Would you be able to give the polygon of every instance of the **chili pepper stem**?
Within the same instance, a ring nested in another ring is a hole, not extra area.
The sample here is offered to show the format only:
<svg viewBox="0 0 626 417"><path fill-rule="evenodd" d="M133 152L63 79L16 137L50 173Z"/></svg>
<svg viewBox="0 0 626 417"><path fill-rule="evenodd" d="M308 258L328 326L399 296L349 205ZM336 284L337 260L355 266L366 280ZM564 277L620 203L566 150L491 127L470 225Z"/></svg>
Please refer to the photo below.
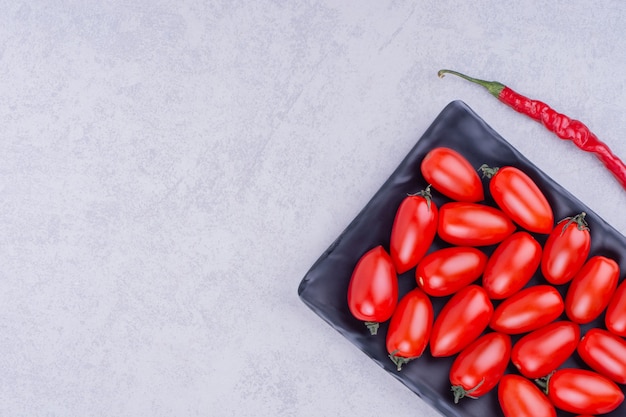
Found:
<svg viewBox="0 0 626 417"><path fill-rule="evenodd" d="M581 150L594 154L617 179L626 190L626 164L616 155L612 152L608 145L603 142L584 124L556 111L546 104L540 101L528 98L499 82L477 79L452 70L443 69L438 72L438 76L442 77L447 73L455 75L473 83L483 86L494 96L502 102L516 111L525 115L538 122L562 139L571 141Z"/></svg>
<svg viewBox="0 0 626 417"><path fill-rule="evenodd" d="M505 85L499 82L493 81L487 81L470 77L464 74L460 73L456 71L446 69L438 70L438 76L442 79L446 73L454 75L484 87L494 96L499 99L500 94L505 87Z"/></svg>
<svg viewBox="0 0 626 417"><path fill-rule="evenodd" d="M369 330L371 335L376 335L379 327L379 323L377 322L373 322L367 321L369 322L364 322L365 325L368 329Z"/></svg>

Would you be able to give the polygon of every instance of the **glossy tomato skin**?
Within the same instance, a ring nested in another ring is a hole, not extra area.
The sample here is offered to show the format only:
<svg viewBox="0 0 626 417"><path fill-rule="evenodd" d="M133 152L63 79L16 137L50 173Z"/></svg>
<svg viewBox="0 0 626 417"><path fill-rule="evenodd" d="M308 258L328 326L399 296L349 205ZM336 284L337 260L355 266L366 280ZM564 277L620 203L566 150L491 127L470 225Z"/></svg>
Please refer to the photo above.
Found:
<svg viewBox="0 0 626 417"><path fill-rule="evenodd" d="M490 325L493 330L509 334L519 334L529 332L540 328L550 323L559 317L563 313L564 305L561 295L553 286L547 285L535 285L522 290L511 297L505 300L495 309Z"/></svg>
<svg viewBox="0 0 626 417"><path fill-rule="evenodd" d="M587 261L573 279L568 289L565 301L565 311L570 320L580 324L585 324L590 322L597 318L604 311L617 287L620 271L618 264L612 259L601 256L594 256Z"/></svg>
<svg viewBox="0 0 626 417"><path fill-rule="evenodd" d="M575 323L568 321L559 321L547 325L528 334L519 339L512 348L511 361L523 376L532 379L543 378L559 367L575 352L580 339L580 327Z"/></svg>
<svg viewBox="0 0 626 417"><path fill-rule="evenodd" d="M407 196L402 202L397 211L393 225L390 240L390 254L398 273L401 274L415 267L431 246L437 230L438 208L431 198L429 187L420 194Z"/></svg>
<svg viewBox="0 0 626 417"><path fill-rule="evenodd" d="M404 363L421 356L428 343L432 327L434 314L432 304L427 294L417 287L406 294L400 301L391 319L386 338L386 347L391 358L396 365L399 371Z"/></svg>
<svg viewBox="0 0 626 417"><path fill-rule="evenodd" d="M500 167L492 177L489 184L490 193L498 206L516 223L523 228L529 231L544 234L549 234L554 225L554 217L552 209L545 196L536 184L529 176L519 169L511 166Z"/></svg>
<svg viewBox="0 0 626 417"><path fill-rule="evenodd" d="M605 324L608 330L619 336L626 337L626 279L618 286L611 299L607 308L605 318Z"/></svg>
<svg viewBox="0 0 626 417"><path fill-rule="evenodd" d="M595 372L584 369L571 368L557 370L549 379L547 388L548 396L556 408L572 413L595 414L605 414L614 410L624 401L624 395L620 388L611 380Z"/></svg>
<svg viewBox="0 0 626 417"><path fill-rule="evenodd" d="M453 149L442 147L431 149L424 158L421 164L421 171L424 179L442 194L456 201L473 202L483 201L484 197L484 189L480 178L477 172L465 157Z"/></svg>
<svg viewBox="0 0 626 417"><path fill-rule="evenodd" d="M445 241L456 246L485 246L499 243L514 232L516 227L504 212L493 207L480 204L459 202L444 203L440 208L437 234Z"/></svg>
<svg viewBox="0 0 626 417"><path fill-rule="evenodd" d="M482 285L491 299L503 299L511 296L520 290L528 283L539 267L541 261L542 247L528 232L520 231L509 236L497 247L489 258L483 276Z"/></svg>
<svg viewBox="0 0 626 417"><path fill-rule="evenodd" d="M398 298L398 283L394 265L390 257L382 246L377 246L363 255L354 268L348 288L348 304L350 311L354 317L365 322L376 323L387 321L392 315L396 307ZM376 327L371 328L372 334L376 334Z"/></svg>
<svg viewBox="0 0 626 417"><path fill-rule="evenodd" d="M588 366L603 375L620 384L626 384L626 341L608 331L597 328L593 328L587 332L577 348L579 355Z"/></svg>
<svg viewBox="0 0 626 417"><path fill-rule="evenodd" d="M416 269L416 280L419 287L429 295L438 297L450 295L473 282L483 273L487 260L487 255L475 248L471 247L449 247L432 252L424 257L419 263Z"/></svg>
<svg viewBox="0 0 626 417"><path fill-rule="evenodd" d="M455 359L451 367L449 376L456 402L463 397L477 398L485 394L495 387L504 373L510 358L511 346L511 337L502 333L493 332L485 334L465 348Z"/></svg>
<svg viewBox="0 0 626 417"><path fill-rule="evenodd" d="M485 290L477 285L471 285L458 291L444 306L435 320L431 334L430 349L433 357L444 357L453 355L459 352L480 336L488 325L493 311L493 306Z"/></svg>
<svg viewBox="0 0 626 417"><path fill-rule="evenodd" d="M505 417L556 417L556 410L545 394L533 383L529 380L521 376L513 374L509 374L502 376L498 386L498 397L501 409Z"/></svg>
<svg viewBox="0 0 626 417"><path fill-rule="evenodd" d="M543 275L548 282L555 285L559 285L564 284L570 281L580 269L587 259L590 249L591 242L589 230L584 219L586 213L582 213L572 218L567 218L560 221L550 234L544 246L542 257L541 270Z"/></svg>

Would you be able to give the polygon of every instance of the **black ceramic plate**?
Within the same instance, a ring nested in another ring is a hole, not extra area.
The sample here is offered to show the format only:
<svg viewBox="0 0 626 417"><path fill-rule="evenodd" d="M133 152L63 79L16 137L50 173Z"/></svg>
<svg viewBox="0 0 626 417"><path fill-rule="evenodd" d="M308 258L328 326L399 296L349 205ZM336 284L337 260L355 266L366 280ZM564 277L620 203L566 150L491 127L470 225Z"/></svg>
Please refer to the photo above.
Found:
<svg viewBox="0 0 626 417"><path fill-rule="evenodd" d="M592 246L590 256L599 255L611 257L617 261L622 271L626 271L626 239L602 219L536 167L485 123L464 102L454 101L444 109L387 181L345 230L314 264L300 284L298 292L303 302L340 333L347 338L379 365L446 417L502 417L497 398L497 388L478 400L466 398L454 405L448 375L453 358L432 358L427 347L423 356L407 365L399 372L388 358L385 346L387 323L382 324L377 336L371 336L365 326L350 314L347 304L347 290L352 271L361 256L374 246L381 245L388 250L391 229L397 208L406 195L424 189L427 185L420 173L420 163L427 152L435 147L444 146L458 150L475 168L486 162L490 166L514 165L528 174L541 188L552 206L556 221L585 211L591 231ZM399 276L400 297L416 286L414 269ZM595 321L580 328L582 334L593 327L604 327L604 314ZM562 367L586 367L576 353ZM432 298L436 315L449 297ZM616 417L626 415L626 402L607 416ZM545 283L539 270L528 285ZM439 206L449 200L433 191L434 200ZM448 246L437 237L430 251ZM486 204L495 205L488 194L487 179L485 180ZM535 238L543 245L547 236L534 234ZM495 247L482 247L489 256ZM567 284L558 288L565 297ZM559 411L559 416L568 417L573 415ZM511 364L506 372L516 372Z"/></svg>

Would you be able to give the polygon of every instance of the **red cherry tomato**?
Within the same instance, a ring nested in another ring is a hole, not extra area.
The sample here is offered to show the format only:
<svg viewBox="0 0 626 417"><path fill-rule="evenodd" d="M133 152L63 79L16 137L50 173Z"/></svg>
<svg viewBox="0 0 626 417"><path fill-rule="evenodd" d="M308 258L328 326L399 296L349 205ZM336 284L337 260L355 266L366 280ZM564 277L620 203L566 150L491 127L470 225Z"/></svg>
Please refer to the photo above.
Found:
<svg viewBox="0 0 626 417"><path fill-rule="evenodd" d="M513 234L504 240L495 250L489 258L483 276L482 285L491 299L503 299L509 297L524 287L532 277L538 268L541 261L542 246L527 232L521 231Z"/></svg>
<svg viewBox="0 0 626 417"><path fill-rule="evenodd" d="M541 378L546 376L564 363L575 351L580 338L580 329L577 324L567 321L559 321L547 325L522 337L518 341L513 347L511 355L511 361L520 372L524 376L531 379Z"/></svg>
<svg viewBox="0 0 626 417"><path fill-rule="evenodd" d="M509 334L517 334L529 332L540 328L552 322L562 314L564 309L564 304L561 295L553 286L547 285L535 285L522 290L511 297L503 301L495 310L490 323L490 327L497 331Z"/></svg>
<svg viewBox="0 0 626 417"><path fill-rule="evenodd" d="M365 253L358 262L352 274L348 289L348 304L350 311L354 317L365 322L372 334L376 334L378 327L378 323L388 320L392 315L396 307L398 298L398 285L396 273L391 259L382 246L378 246Z"/></svg>
<svg viewBox="0 0 626 417"><path fill-rule="evenodd" d="M421 260L416 269L416 279L418 286L422 289L429 295L438 297L450 295L473 282L483 273L487 260L487 255L475 248L469 247L451 247L437 250L427 255Z"/></svg>
<svg viewBox="0 0 626 417"><path fill-rule="evenodd" d="M488 325L493 311L493 306L485 290L478 285L471 285L458 291L443 307L433 325L430 342L430 349L433 357L441 357L450 356L459 352L477 338L485 329Z"/></svg>
<svg viewBox="0 0 626 417"><path fill-rule="evenodd" d="M510 336L500 333L489 333L476 340L463 350L455 359L450 370L450 380L456 404L462 397L477 398L485 394L495 387L502 376L510 359L511 345Z"/></svg>
<svg viewBox="0 0 626 417"><path fill-rule="evenodd" d="M608 331L597 328L590 329L580 342L577 350L580 356L587 365L594 370L620 384L626 384L626 341Z"/></svg>
<svg viewBox="0 0 626 417"><path fill-rule="evenodd" d="M499 168L490 168L486 165L479 167L487 177L491 178L489 185L490 192L497 205L516 223L528 231L545 234L551 233L554 223L554 218L552 209L546 198L534 181L529 176L519 169L511 166L507 166Z"/></svg>
<svg viewBox="0 0 626 417"><path fill-rule="evenodd" d="M403 365L414 359L421 356L428 343L432 327L434 314L432 305L430 299L422 290L415 288L405 295L400 301L391 319L388 330L386 340L386 347L388 351L390 359L395 363L399 372Z"/></svg>
<svg viewBox="0 0 626 417"><path fill-rule="evenodd" d="M626 337L626 279L618 287L611 299L607 308L605 318L605 324L608 330L617 335L624 337Z"/></svg>
<svg viewBox="0 0 626 417"><path fill-rule="evenodd" d="M527 379L521 376L513 374L508 374L501 377L498 387L498 398L503 413L505 417L556 417L556 410L550 401L546 396L537 386Z"/></svg>
<svg viewBox="0 0 626 417"><path fill-rule="evenodd" d="M619 278L620 270L618 265L614 260L601 256L595 256L590 258L576 275L569 286L565 301L565 310L568 317L573 321L580 324L585 324L594 320L604 311L616 289Z"/></svg>
<svg viewBox="0 0 626 417"><path fill-rule="evenodd" d="M501 211L493 207L474 203L452 202L442 205L439 212L438 235L445 241L451 244L461 246L483 246L492 245L501 242L515 231L515 226L509 218Z"/></svg>
<svg viewBox="0 0 626 417"><path fill-rule="evenodd" d="M398 273L401 274L415 267L431 246L437 230L438 210L432 199L429 186L424 190L414 195L410 195L403 200L396 214L391 234L390 245L390 254Z"/></svg>
<svg viewBox="0 0 626 417"><path fill-rule="evenodd" d="M483 201L484 197L484 192L481 180L473 166L459 153L451 148L440 147L431 150L424 158L421 164L421 171L424 179L434 187L438 191L444 195L456 201L473 202Z"/></svg>
<svg viewBox="0 0 626 417"><path fill-rule="evenodd" d="M556 285L564 284L570 281L580 269L586 260L590 250L590 238L589 229L585 219L586 213L583 212L574 217L561 220L550 234L545 244L542 257L541 270L544 276L549 283Z"/></svg>
<svg viewBox="0 0 626 417"><path fill-rule="evenodd" d="M618 386L611 380L595 372L583 369L559 369L550 376L547 385L547 395L557 408L571 413L604 414L614 410L624 401L624 394Z"/></svg>

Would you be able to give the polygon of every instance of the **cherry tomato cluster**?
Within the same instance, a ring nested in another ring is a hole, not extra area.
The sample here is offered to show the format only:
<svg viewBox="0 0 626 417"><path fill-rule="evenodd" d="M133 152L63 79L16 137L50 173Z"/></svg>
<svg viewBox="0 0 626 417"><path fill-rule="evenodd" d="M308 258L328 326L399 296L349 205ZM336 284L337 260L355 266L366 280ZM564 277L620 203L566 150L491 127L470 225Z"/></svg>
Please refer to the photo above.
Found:
<svg viewBox="0 0 626 417"><path fill-rule="evenodd" d="M478 398L496 387L502 412L507 417L534 416L556 416L556 409L579 414L605 414L615 409L624 401L624 393L617 384L626 384L626 283L619 284L620 270L616 261L607 256L590 256L591 238L585 212L556 221L550 204L536 183L524 171L512 166L494 168L484 165L476 170L464 156L452 149L441 147L431 150L421 162L421 174L430 185L424 190L404 198L397 210L390 237L389 252L381 244L365 253L354 268L348 290L348 305L353 316L367 325L372 335L377 333L379 323L389 321L385 346L398 371L423 354L428 346L434 358L455 356L449 374L454 403L465 397ZM415 287L399 299L398 275L415 270ZM593 328L582 335L581 326L597 319L603 313L606 328ZM588 367L561 367L576 352ZM484 188L479 172L489 179L488 193L496 204L486 205ZM433 310L433 297L450 297L437 315ZM450 199L439 207L433 201L431 188ZM437 236L447 244L444 248L430 250ZM538 270L544 282L527 286ZM548 235L542 246L530 233ZM506 373L510 362L520 373ZM488 256L482 249L492 245L496 247ZM557 286L565 286L566 296L562 296Z"/></svg>

